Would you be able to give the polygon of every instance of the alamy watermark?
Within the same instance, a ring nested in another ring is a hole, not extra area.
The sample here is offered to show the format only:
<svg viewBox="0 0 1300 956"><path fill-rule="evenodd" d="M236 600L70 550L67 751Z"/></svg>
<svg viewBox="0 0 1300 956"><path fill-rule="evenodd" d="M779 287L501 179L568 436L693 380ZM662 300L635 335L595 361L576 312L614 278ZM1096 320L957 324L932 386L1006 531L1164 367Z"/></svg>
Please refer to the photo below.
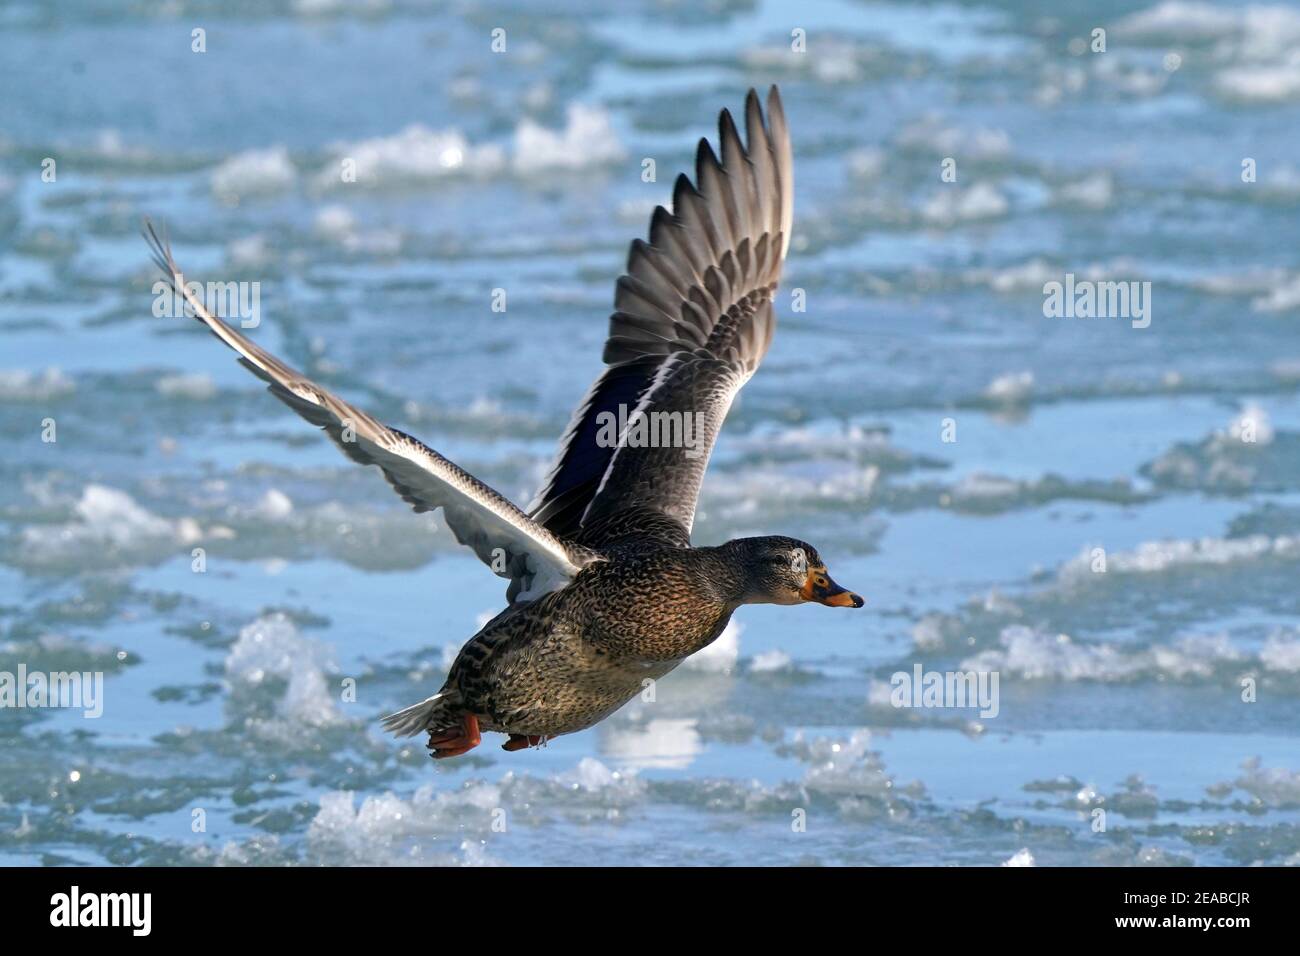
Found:
<svg viewBox="0 0 1300 956"><path fill-rule="evenodd" d="M1000 710L999 691L999 671L925 671L920 663L915 663L912 672L898 671L891 676L890 703L896 708L980 708L979 716L988 719L996 718Z"/></svg>
<svg viewBox="0 0 1300 956"><path fill-rule="evenodd" d="M81 892L79 885L72 885L68 893L55 893L50 899L51 910L49 920L52 927L129 927L135 937L149 936L151 931L152 894L147 892L116 893L104 892Z"/></svg>
<svg viewBox="0 0 1300 956"><path fill-rule="evenodd" d="M260 325L260 281L211 282L188 282L178 272L174 283L159 279L152 287L154 298L152 314L159 318L195 317L194 309L187 300L187 294L200 301L212 315L229 320L238 319L242 328L251 329Z"/></svg>
<svg viewBox="0 0 1300 956"><path fill-rule="evenodd" d="M97 719L103 715L103 672L28 672L26 664L19 664L16 672L0 671L0 708L81 708L85 719Z"/></svg>
<svg viewBox="0 0 1300 956"><path fill-rule="evenodd" d="M1106 318L1129 319L1133 328L1145 329L1151 324L1151 281L1108 281L1076 280L1074 273L1066 273L1064 282L1048 281L1043 286L1043 315L1049 318Z"/></svg>
<svg viewBox="0 0 1300 956"><path fill-rule="evenodd" d="M646 412L636 408L630 412L625 404L620 404L617 411L602 411L596 415L597 432L596 441L597 447L666 448L683 448L687 458L699 458L704 452L704 444L707 439L707 426L703 413L692 411L658 411Z"/></svg>

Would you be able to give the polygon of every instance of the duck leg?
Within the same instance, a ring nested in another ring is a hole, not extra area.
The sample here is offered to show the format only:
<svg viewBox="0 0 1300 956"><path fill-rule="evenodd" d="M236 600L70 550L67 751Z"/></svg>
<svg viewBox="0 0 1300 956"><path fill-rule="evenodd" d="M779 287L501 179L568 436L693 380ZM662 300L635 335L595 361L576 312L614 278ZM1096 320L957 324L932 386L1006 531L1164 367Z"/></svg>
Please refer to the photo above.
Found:
<svg viewBox="0 0 1300 956"><path fill-rule="evenodd" d="M428 748L432 751L431 755L435 760L462 755L480 744L481 738L479 725L476 715L466 714L462 719L461 728L456 732L446 733L436 736L431 731Z"/></svg>
<svg viewBox="0 0 1300 956"><path fill-rule="evenodd" d="M541 735L532 735L510 734L508 741L502 745L502 749L509 752L517 751L532 746L539 746L545 742L546 738Z"/></svg>

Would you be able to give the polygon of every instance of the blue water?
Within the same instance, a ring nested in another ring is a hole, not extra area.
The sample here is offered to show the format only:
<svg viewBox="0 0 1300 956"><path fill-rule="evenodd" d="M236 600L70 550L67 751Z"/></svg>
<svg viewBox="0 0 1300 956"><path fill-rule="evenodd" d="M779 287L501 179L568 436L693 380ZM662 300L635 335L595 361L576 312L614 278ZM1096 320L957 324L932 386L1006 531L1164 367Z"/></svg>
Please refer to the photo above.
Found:
<svg viewBox="0 0 1300 956"><path fill-rule="evenodd" d="M0 863L913 864L1294 864L1300 861L1300 262L1300 11L1288 6L1218 4L808 3L442 4L398 1L16 3L0 9L0 595L0 670L101 672L103 716L68 709L0 708ZM719 643L595 729L510 755L492 738L466 758L432 764L417 743L383 737L376 718L438 689L451 655L503 601L503 588L429 516L412 516L375 473L349 465L188 320L157 317L141 216L164 223L189 279L260 283L258 342L384 420L412 432L522 504L534 493L572 408L596 373L615 281L627 250L723 108L779 82L795 140L796 218L773 349L732 410L701 499L696 542L775 532L811 540L868 608L745 607ZM1080 279L1151 281L1151 320L1045 318L1043 285L1069 273ZM893 707L891 675L973 669L999 675L999 710Z"/></svg>

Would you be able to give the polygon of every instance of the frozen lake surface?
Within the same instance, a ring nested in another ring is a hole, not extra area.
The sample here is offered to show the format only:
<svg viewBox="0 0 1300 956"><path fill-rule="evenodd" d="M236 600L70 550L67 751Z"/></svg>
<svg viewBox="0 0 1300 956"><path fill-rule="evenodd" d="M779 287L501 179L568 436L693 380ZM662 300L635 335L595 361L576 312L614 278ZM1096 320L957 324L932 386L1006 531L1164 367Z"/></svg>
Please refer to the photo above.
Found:
<svg viewBox="0 0 1300 956"><path fill-rule="evenodd" d="M1091 3L1087 14L1030 3L897 4L831 0L633 4L444 4L400 0L122 4L18 0L0 14L0 669L102 671L104 713L0 708L0 863L762 864L1294 864L1300 861L1300 84L1300 11L1285 5ZM706 479L695 541L774 532L811 540L867 609L744 607L723 639L597 728L532 751L501 753L495 736L466 758L432 764L420 743L384 737L376 718L436 691L457 648L502 602L504 588L430 516L412 516L373 470L359 470L275 400L190 320L155 318L142 215L164 222L189 278L261 283L259 342L383 420L412 432L521 504L533 496L573 407L597 372L616 275L719 111L779 82L796 146L796 222L772 350L734 407ZM1044 318L1043 284L1065 277L1152 282L1150 321ZM1000 674L999 710L893 708L890 677L919 663L928 671L976 669ZM345 158L357 160L357 183L339 181Z"/></svg>

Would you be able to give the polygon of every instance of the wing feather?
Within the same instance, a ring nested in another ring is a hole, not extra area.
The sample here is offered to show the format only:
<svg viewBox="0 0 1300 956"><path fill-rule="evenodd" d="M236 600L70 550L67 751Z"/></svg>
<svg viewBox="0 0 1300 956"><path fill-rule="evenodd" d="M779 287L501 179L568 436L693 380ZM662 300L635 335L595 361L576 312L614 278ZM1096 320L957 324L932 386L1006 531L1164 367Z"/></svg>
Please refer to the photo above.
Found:
<svg viewBox="0 0 1300 956"><path fill-rule="evenodd" d="M527 600L567 583L583 566L599 558L593 551L558 537L490 487L408 434L384 425L297 372L213 314L184 279L166 243L150 223L146 220L145 233L156 262L174 288L181 292L197 320L239 355L240 364L268 384L268 390L310 423L323 429L346 456L358 463L378 466L389 483L418 513L443 508L445 521L459 543L468 545L497 575L511 579L510 599Z"/></svg>
<svg viewBox="0 0 1300 956"><path fill-rule="evenodd" d="M793 210L793 156L780 95L773 86L768 96L766 125L758 94L751 89L745 102L745 145L729 111L719 115L720 159L706 139L697 148L695 183L683 174L674 182L672 212L658 206L651 218L648 241L632 241L625 274L616 282L614 307L603 357L608 368L589 390L564 435L557 459L528 511L555 534L579 537L590 523L598 536L621 510L640 509L670 516L689 531L708 454L737 391L758 367L771 341L774 323L771 302L789 243ZM649 416L662 412L693 413L704 426L702 453L685 456L684 450L639 448L623 440L597 445L596 419L610 415L629 422L636 412Z"/></svg>

